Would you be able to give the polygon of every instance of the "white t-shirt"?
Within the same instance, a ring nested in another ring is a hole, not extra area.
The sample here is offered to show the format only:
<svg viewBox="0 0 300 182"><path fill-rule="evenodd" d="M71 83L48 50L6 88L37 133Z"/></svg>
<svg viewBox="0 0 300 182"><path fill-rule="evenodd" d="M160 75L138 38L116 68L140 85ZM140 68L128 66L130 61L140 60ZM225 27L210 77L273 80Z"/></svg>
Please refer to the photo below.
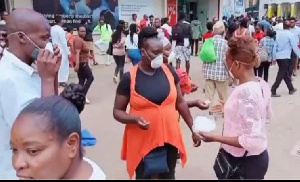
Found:
<svg viewBox="0 0 300 182"><path fill-rule="evenodd" d="M248 30L250 34L251 38L252 37L254 32L255 32L255 29L253 25L249 25Z"/></svg>
<svg viewBox="0 0 300 182"><path fill-rule="evenodd" d="M87 162L89 164L90 164L93 170L92 174L89 179L90 180L106 180L106 176L105 174L99 166L94 162L87 158L83 158L83 160Z"/></svg>
<svg viewBox="0 0 300 182"><path fill-rule="evenodd" d="M133 37L133 44L131 41L130 34L126 37L125 44L128 50L129 49L138 49L138 34L134 34Z"/></svg>

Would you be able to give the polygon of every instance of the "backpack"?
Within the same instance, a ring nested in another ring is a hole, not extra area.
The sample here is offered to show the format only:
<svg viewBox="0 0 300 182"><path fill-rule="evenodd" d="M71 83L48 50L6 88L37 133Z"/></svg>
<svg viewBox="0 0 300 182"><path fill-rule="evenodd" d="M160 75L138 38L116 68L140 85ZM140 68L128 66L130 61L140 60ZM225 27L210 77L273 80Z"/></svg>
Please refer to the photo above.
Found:
<svg viewBox="0 0 300 182"><path fill-rule="evenodd" d="M213 38L208 38L210 39L206 39L202 47L200 52L199 57L204 63L211 63L216 62L217 57L216 54L215 49L214 42Z"/></svg>
<svg viewBox="0 0 300 182"><path fill-rule="evenodd" d="M172 39L178 41L183 41L184 39L184 27L178 23L172 28Z"/></svg>
<svg viewBox="0 0 300 182"><path fill-rule="evenodd" d="M267 48L264 43L263 40L262 41L259 47L258 48L258 53L260 60L260 62L267 62L268 60L268 52Z"/></svg>

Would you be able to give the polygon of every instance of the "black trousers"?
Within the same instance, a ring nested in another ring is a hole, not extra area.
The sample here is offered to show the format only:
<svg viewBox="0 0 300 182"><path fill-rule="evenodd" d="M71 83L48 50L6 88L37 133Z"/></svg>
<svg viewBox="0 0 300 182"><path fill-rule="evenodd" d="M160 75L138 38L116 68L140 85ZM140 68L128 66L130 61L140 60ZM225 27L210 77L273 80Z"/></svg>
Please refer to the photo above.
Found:
<svg viewBox="0 0 300 182"><path fill-rule="evenodd" d="M262 78L262 75L264 79L267 83L268 82L269 74L269 70L271 63L272 62L262 62L259 68L258 69L258 76Z"/></svg>
<svg viewBox="0 0 300 182"><path fill-rule="evenodd" d="M192 39L191 42L191 53L193 56L194 50L195 47L195 55L198 55L199 39Z"/></svg>
<svg viewBox="0 0 300 182"><path fill-rule="evenodd" d="M120 81L124 73L125 58L125 54L124 56L113 56L114 59L116 64L115 72L114 76L117 76L119 73Z"/></svg>
<svg viewBox="0 0 300 182"><path fill-rule="evenodd" d="M88 63L80 63L79 65L79 69L77 75L78 75L79 83L82 87L83 85L83 92L87 95L88 92L91 85L94 80L94 77Z"/></svg>
<svg viewBox="0 0 300 182"><path fill-rule="evenodd" d="M170 180L175 180L175 171L177 159L178 151L178 149L171 145L167 144L165 144L165 146L167 149L167 160L169 169L169 173L167 173L159 175L160 180L161 179ZM144 165L143 161L141 161L136 170L136 179L139 180L151 179L151 177L144 177L143 172L144 174Z"/></svg>
<svg viewBox="0 0 300 182"><path fill-rule="evenodd" d="M289 90L290 91L294 90L294 87L292 83L291 76L289 71L293 65L290 59L280 59L276 61L279 67L279 69L275 83L273 85L271 90L273 94L276 94L276 91L279 87L282 81L283 80L284 80Z"/></svg>
<svg viewBox="0 0 300 182"><path fill-rule="evenodd" d="M295 51L292 51L291 56L291 65L289 67L289 74L291 77L292 78L294 71L295 70L298 58L298 56L293 52Z"/></svg>
<svg viewBox="0 0 300 182"><path fill-rule="evenodd" d="M230 154L226 152L225 153L232 166L236 166L240 164L242 164L241 165L238 172L245 179L253 180L251 179L263 180L268 170L269 162L269 156L267 150L262 153L262 154L255 156L249 156L244 158L242 157L235 157ZM234 179L238 179L239 176L235 176L231 178Z"/></svg>

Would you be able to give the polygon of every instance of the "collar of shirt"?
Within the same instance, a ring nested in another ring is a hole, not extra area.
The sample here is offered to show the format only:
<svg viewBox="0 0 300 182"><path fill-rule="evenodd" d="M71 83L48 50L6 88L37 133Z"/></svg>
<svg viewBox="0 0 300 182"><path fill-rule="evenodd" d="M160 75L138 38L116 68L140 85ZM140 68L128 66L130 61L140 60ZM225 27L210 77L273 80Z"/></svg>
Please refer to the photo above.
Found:
<svg viewBox="0 0 300 182"><path fill-rule="evenodd" d="M30 66L25 63L18 58L13 54L11 53L7 50L5 50L3 56L2 60L7 61L9 61L15 66L19 69L24 71L25 72L30 76L31 76L36 72L38 71L33 67L35 65L31 66Z"/></svg>

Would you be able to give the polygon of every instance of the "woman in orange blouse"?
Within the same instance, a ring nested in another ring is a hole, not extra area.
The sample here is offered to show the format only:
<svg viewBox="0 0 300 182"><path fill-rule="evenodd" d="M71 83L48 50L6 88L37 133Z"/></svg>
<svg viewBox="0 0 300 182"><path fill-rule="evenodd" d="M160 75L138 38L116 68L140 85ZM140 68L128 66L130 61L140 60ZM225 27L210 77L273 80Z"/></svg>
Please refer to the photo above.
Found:
<svg viewBox="0 0 300 182"><path fill-rule="evenodd" d="M122 154L122 159L127 161L127 170L131 179L136 172L136 179L175 179L175 170L178 151L179 151L183 166L186 162L186 154L180 126L178 120L179 114L181 115L193 134L193 138L195 147L200 146L200 142L192 131L193 119L187 105L182 96L179 84L179 79L175 71L170 67L163 63L163 45L157 36L157 31L152 27L146 27L139 33L139 47L142 53L142 61L127 73L125 73L118 87L114 107L114 118L121 123L126 124L123 141ZM128 105L130 105L130 109L128 114L126 111Z"/></svg>

